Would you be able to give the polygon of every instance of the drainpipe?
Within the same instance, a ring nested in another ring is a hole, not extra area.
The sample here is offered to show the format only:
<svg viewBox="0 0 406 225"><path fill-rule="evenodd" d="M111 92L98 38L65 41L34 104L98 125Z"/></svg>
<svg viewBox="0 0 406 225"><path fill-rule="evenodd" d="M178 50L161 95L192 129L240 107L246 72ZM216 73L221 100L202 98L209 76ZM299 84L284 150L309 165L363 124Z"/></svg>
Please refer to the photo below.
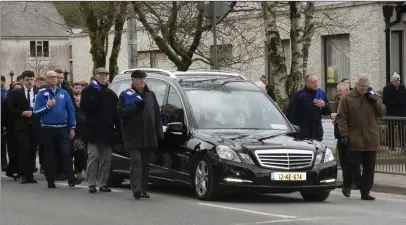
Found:
<svg viewBox="0 0 406 225"><path fill-rule="evenodd" d="M391 48L390 24L390 20L393 14L394 6L390 5L384 5L383 8L383 12L385 23L385 38L386 58L386 84L390 83L390 69L391 55L390 46Z"/></svg>

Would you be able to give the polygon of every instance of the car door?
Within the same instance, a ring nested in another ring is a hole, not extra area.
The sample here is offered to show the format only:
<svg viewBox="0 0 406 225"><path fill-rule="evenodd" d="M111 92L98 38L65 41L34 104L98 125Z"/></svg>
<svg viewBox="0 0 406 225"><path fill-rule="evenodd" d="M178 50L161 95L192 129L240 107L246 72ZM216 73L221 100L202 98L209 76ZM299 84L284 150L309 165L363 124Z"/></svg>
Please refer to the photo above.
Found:
<svg viewBox="0 0 406 225"><path fill-rule="evenodd" d="M147 78L146 82L149 89L155 93L160 110L161 116L162 121L164 117L164 109L167 98L168 93L169 85L166 81L155 78ZM162 149L162 145L160 142L158 149L151 153L150 170L150 176L154 178L171 178L165 166L164 153Z"/></svg>
<svg viewBox="0 0 406 225"><path fill-rule="evenodd" d="M185 146L186 138L186 130L185 111L183 102L181 101L181 97L177 91L174 86L170 86L169 89L168 99L166 104L164 108L165 109L164 122L163 124L166 126L170 123L174 123L179 122L183 124L183 132L170 132L169 133L167 129L165 133L164 144L164 148L163 148L166 161L165 166L170 173L172 179L182 182L189 182L189 174L187 170L186 172L187 165L184 164L189 160L185 159L188 157L187 150Z"/></svg>

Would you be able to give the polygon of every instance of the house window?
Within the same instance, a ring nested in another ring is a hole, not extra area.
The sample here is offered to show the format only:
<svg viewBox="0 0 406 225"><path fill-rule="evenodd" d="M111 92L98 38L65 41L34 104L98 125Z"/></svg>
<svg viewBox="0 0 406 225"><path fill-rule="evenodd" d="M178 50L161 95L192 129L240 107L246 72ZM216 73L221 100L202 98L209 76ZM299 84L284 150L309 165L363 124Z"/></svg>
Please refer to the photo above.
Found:
<svg viewBox="0 0 406 225"><path fill-rule="evenodd" d="M72 49L72 45L69 45L69 58L72 62L73 56L72 58L73 54Z"/></svg>
<svg viewBox="0 0 406 225"><path fill-rule="evenodd" d="M49 41L30 41L30 56L33 57L49 57Z"/></svg>
<svg viewBox="0 0 406 225"><path fill-rule="evenodd" d="M150 67L153 68L158 68L158 57L159 51L151 51L150 54Z"/></svg>
<svg viewBox="0 0 406 225"><path fill-rule="evenodd" d="M392 31L391 34L391 74L395 72L396 72L401 75L403 74L403 67L402 63L403 59L403 53L402 55L403 49L403 31Z"/></svg>
<svg viewBox="0 0 406 225"><path fill-rule="evenodd" d="M223 44L221 45L217 45L217 58L219 67L229 67L232 65L233 53L233 48L232 44ZM213 56L213 45L211 45L210 48L210 55Z"/></svg>
<svg viewBox="0 0 406 225"><path fill-rule="evenodd" d="M324 65L325 89L327 93L327 97L329 101L334 101L336 94L336 88L337 84L341 82L342 79L346 78L350 79L350 42L348 34L344 34L340 35L323 36L324 58Z"/></svg>

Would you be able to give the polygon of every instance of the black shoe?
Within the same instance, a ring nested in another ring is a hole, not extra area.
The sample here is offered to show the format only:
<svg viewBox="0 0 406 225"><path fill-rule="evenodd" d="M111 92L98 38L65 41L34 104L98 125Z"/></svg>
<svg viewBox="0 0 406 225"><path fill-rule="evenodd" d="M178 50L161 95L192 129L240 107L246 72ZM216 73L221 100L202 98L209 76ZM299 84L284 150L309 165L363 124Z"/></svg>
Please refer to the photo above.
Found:
<svg viewBox="0 0 406 225"><path fill-rule="evenodd" d="M103 186L99 188L99 191L102 192L111 192L112 190L106 186Z"/></svg>
<svg viewBox="0 0 406 225"><path fill-rule="evenodd" d="M82 180L81 180L74 178L73 180L69 181L68 182L69 187L73 187L77 185L81 184Z"/></svg>
<svg viewBox="0 0 406 225"><path fill-rule="evenodd" d="M55 189L56 188L55 183L48 183L48 188L51 189Z"/></svg>
<svg viewBox="0 0 406 225"><path fill-rule="evenodd" d="M32 183L30 184L39 183L32 177L30 177L28 178L24 176L22 178L21 184L27 184Z"/></svg>
<svg viewBox="0 0 406 225"><path fill-rule="evenodd" d="M91 186L89 186L89 193L92 194L96 193L97 191L96 187L93 185Z"/></svg>
<svg viewBox="0 0 406 225"><path fill-rule="evenodd" d="M361 194L361 198L362 200L373 201L375 200L375 197L371 196L368 192L368 194Z"/></svg>
<svg viewBox="0 0 406 225"><path fill-rule="evenodd" d="M150 198L150 197L144 190L141 194L141 198Z"/></svg>
<svg viewBox="0 0 406 225"><path fill-rule="evenodd" d="M133 193L133 197L137 200L139 200L141 197L141 192L140 191L136 191Z"/></svg>
<svg viewBox="0 0 406 225"><path fill-rule="evenodd" d="M349 198L351 194L351 189L344 186L342 188L342 192L345 197Z"/></svg>

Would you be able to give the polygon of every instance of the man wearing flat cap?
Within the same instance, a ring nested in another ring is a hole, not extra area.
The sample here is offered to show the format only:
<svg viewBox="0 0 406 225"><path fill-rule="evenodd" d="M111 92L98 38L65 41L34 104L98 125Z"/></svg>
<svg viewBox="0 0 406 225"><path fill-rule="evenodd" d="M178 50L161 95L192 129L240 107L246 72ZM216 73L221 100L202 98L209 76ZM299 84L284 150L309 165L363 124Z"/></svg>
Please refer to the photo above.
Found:
<svg viewBox="0 0 406 225"><path fill-rule="evenodd" d="M391 83L384 87L383 92L383 103L386 107L386 116L397 117L406 117L406 96L405 85L401 84L400 79L400 75L395 72L391 77ZM388 120L388 133L389 131L388 139L389 147L394 149L396 141L395 136L397 131L400 138L400 144L404 149L406 145L405 140L406 132L402 129L404 129L406 125L405 120L398 120L398 125L396 123L397 121L392 121Z"/></svg>
<svg viewBox="0 0 406 225"><path fill-rule="evenodd" d="M158 147L159 140L163 138L163 130L159 107L155 93L151 91L145 83L146 73L140 70L136 70L131 74L132 80L131 88L125 90L120 94L117 107L118 113L121 120L124 143L131 156L130 174L131 190L135 199L145 198L149 198L149 196L146 192L148 183L149 166L151 151Z"/></svg>
<svg viewBox="0 0 406 225"><path fill-rule="evenodd" d="M85 120L83 134L84 140L87 144L88 153L88 157L86 173L89 186L89 193L96 193L97 191L96 186L97 180L99 184L99 192L111 192L111 189L107 185L110 171L112 148L118 136L121 136L120 125L116 109L118 98L116 94L108 87L109 71L104 68L98 68L95 72L95 80L91 82L88 86L83 89L81 99L80 107L85 115Z"/></svg>

